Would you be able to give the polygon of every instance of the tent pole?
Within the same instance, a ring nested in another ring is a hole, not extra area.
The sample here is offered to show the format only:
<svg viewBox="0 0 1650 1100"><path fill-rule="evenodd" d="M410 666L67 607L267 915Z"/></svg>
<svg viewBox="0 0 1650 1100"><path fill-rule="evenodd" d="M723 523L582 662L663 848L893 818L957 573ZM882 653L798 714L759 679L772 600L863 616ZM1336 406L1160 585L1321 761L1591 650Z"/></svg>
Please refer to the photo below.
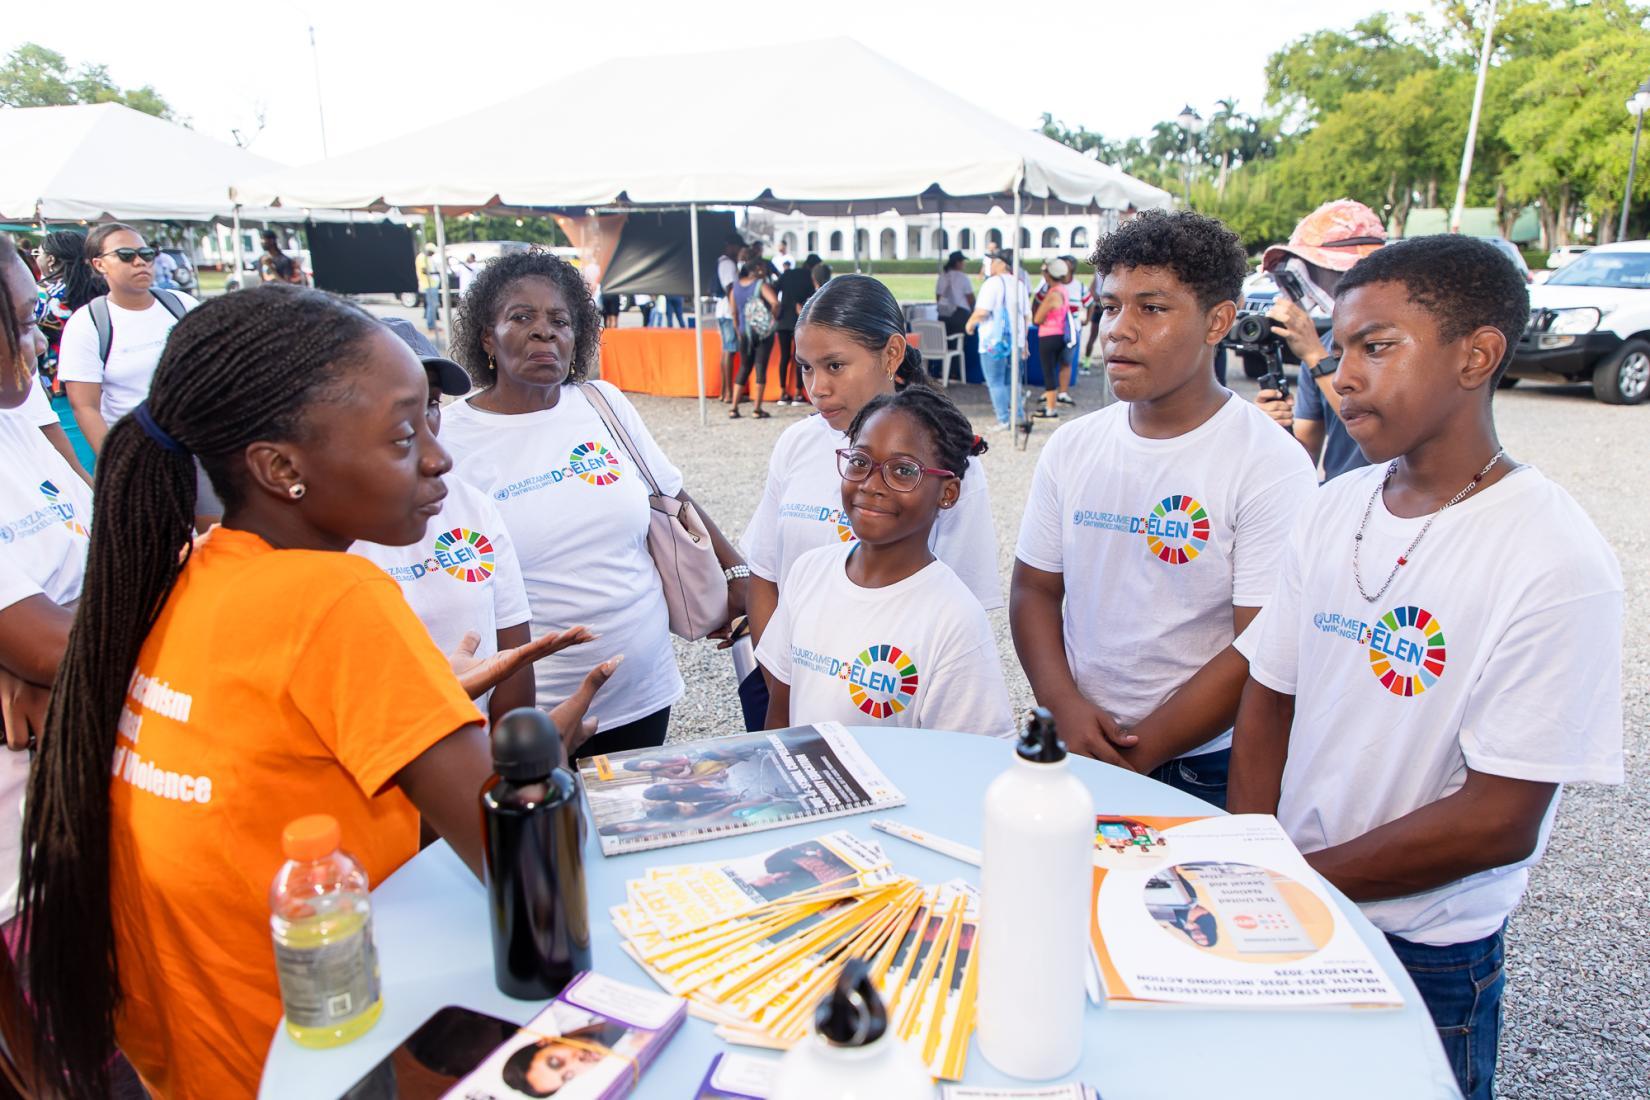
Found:
<svg viewBox="0 0 1650 1100"><path fill-rule="evenodd" d="M696 375L701 427L708 427L708 412L704 374L704 364L702 302L699 262L699 229L697 221L697 203L690 203L690 275L695 322L694 337L696 360Z"/></svg>
<svg viewBox="0 0 1650 1100"><path fill-rule="evenodd" d="M238 288L244 276L242 239L241 232L241 204L237 203L233 206L232 227L232 252L234 269L231 274L234 281L234 286Z"/></svg>
<svg viewBox="0 0 1650 1100"><path fill-rule="evenodd" d="M450 347L451 329L451 315L444 221L440 204L435 204L433 208L437 246L438 269L440 281L440 296L442 323L441 346L445 349Z"/></svg>
<svg viewBox="0 0 1650 1100"><path fill-rule="evenodd" d="M1010 311L1012 340L1011 347L1011 416L1016 427L1015 434L1019 437L1018 425L1022 416L1021 403L1022 397L1020 384L1022 357L1025 351L1026 335L1019 306L1020 276L1022 270L1021 241L1022 204L1021 196L1022 176L1017 173L1014 183L1013 226L1013 260L1009 293L1013 295Z"/></svg>

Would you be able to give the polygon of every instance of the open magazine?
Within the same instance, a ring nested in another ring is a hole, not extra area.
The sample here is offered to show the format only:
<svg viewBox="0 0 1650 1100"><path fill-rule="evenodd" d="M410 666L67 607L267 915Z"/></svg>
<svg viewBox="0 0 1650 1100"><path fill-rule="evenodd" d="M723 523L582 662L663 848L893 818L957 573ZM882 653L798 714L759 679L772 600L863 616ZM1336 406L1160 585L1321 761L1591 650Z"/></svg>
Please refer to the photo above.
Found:
<svg viewBox="0 0 1650 1100"><path fill-rule="evenodd" d="M904 795L885 777L851 734L838 723L825 723L589 757L580 764L581 775L604 856L620 854L904 805Z"/></svg>
<svg viewBox="0 0 1650 1100"><path fill-rule="evenodd" d="M1115 1003L1156 1002L1247 1007L1290 1007L1306 1005L1401 1005L1402 997L1274 817L1265 814L1198 818L1098 817L1096 827L1090 930L1106 996Z"/></svg>

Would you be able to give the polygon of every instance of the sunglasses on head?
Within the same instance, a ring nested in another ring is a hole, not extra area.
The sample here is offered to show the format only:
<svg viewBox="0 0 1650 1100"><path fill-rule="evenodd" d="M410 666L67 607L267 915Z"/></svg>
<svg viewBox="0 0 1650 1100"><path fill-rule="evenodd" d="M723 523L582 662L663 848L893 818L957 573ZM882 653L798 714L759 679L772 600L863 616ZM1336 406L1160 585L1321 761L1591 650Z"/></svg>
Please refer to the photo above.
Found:
<svg viewBox="0 0 1650 1100"><path fill-rule="evenodd" d="M152 263L160 251L155 247L132 248L128 247L119 248L100 254L100 258L114 256L124 263L130 264L139 258L147 263Z"/></svg>

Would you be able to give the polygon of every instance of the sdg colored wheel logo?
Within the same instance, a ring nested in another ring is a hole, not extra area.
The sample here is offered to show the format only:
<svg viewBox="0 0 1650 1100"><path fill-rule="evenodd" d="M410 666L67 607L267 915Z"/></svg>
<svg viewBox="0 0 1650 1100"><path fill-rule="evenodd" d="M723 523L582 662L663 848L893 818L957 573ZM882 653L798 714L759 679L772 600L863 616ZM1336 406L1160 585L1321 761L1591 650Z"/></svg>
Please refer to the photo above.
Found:
<svg viewBox="0 0 1650 1100"><path fill-rule="evenodd" d="M857 708L871 717L881 719L900 713L910 705L918 686L918 669L910 656L894 646L883 644L867 647L855 660L849 672L848 687L851 700Z"/></svg>
<svg viewBox="0 0 1650 1100"><path fill-rule="evenodd" d="M1156 505L1147 520L1145 530L1149 551L1164 562L1173 565L1185 564L1197 558L1207 544L1212 529L1207 511L1199 502L1187 495L1177 494L1166 498Z"/></svg>
<svg viewBox="0 0 1650 1100"><path fill-rule="evenodd" d="M457 528L439 535L434 541L433 547L435 560L445 572L457 579L469 582L481 582L491 576L495 569L494 547L483 533Z"/></svg>
<svg viewBox="0 0 1650 1100"><path fill-rule="evenodd" d="M1371 632L1368 651L1372 671L1388 691L1397 696L1410 697L1422 694L1437 682L1443 673L1446 661L1445 637L1440 622L1426 610L1412 604L1396 608L1384 615Z"/></svg>
<svg viewBox="0 0 1650 1100"><path fill-rule="evenodd" d="M617 461L605 447L593 441L576 445L570 453L569 464L574 473L590 485L603 486L616 482L620 475Z"/></svg>

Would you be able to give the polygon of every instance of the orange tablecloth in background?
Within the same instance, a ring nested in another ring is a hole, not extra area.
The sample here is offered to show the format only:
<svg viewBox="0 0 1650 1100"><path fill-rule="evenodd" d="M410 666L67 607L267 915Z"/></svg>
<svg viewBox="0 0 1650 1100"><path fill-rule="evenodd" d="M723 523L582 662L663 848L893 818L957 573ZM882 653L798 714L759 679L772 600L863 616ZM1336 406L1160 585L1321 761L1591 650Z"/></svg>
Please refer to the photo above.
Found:
<svg viewBox="0 0 1650 1100"><path fill-rule="evenodd" d="M693 329L634 328L605 330L602 335L601 377L623 391L661 396L696 397L694 335ZM720 389L719 374L722 350L719 331L712 324L703 331L705 394L714 401ZM776 341L770 360L764 392L764 400L776 399L780 393L777 365L778 351ZM736 355L734 370L737 378L738 360Z"/></svg>

